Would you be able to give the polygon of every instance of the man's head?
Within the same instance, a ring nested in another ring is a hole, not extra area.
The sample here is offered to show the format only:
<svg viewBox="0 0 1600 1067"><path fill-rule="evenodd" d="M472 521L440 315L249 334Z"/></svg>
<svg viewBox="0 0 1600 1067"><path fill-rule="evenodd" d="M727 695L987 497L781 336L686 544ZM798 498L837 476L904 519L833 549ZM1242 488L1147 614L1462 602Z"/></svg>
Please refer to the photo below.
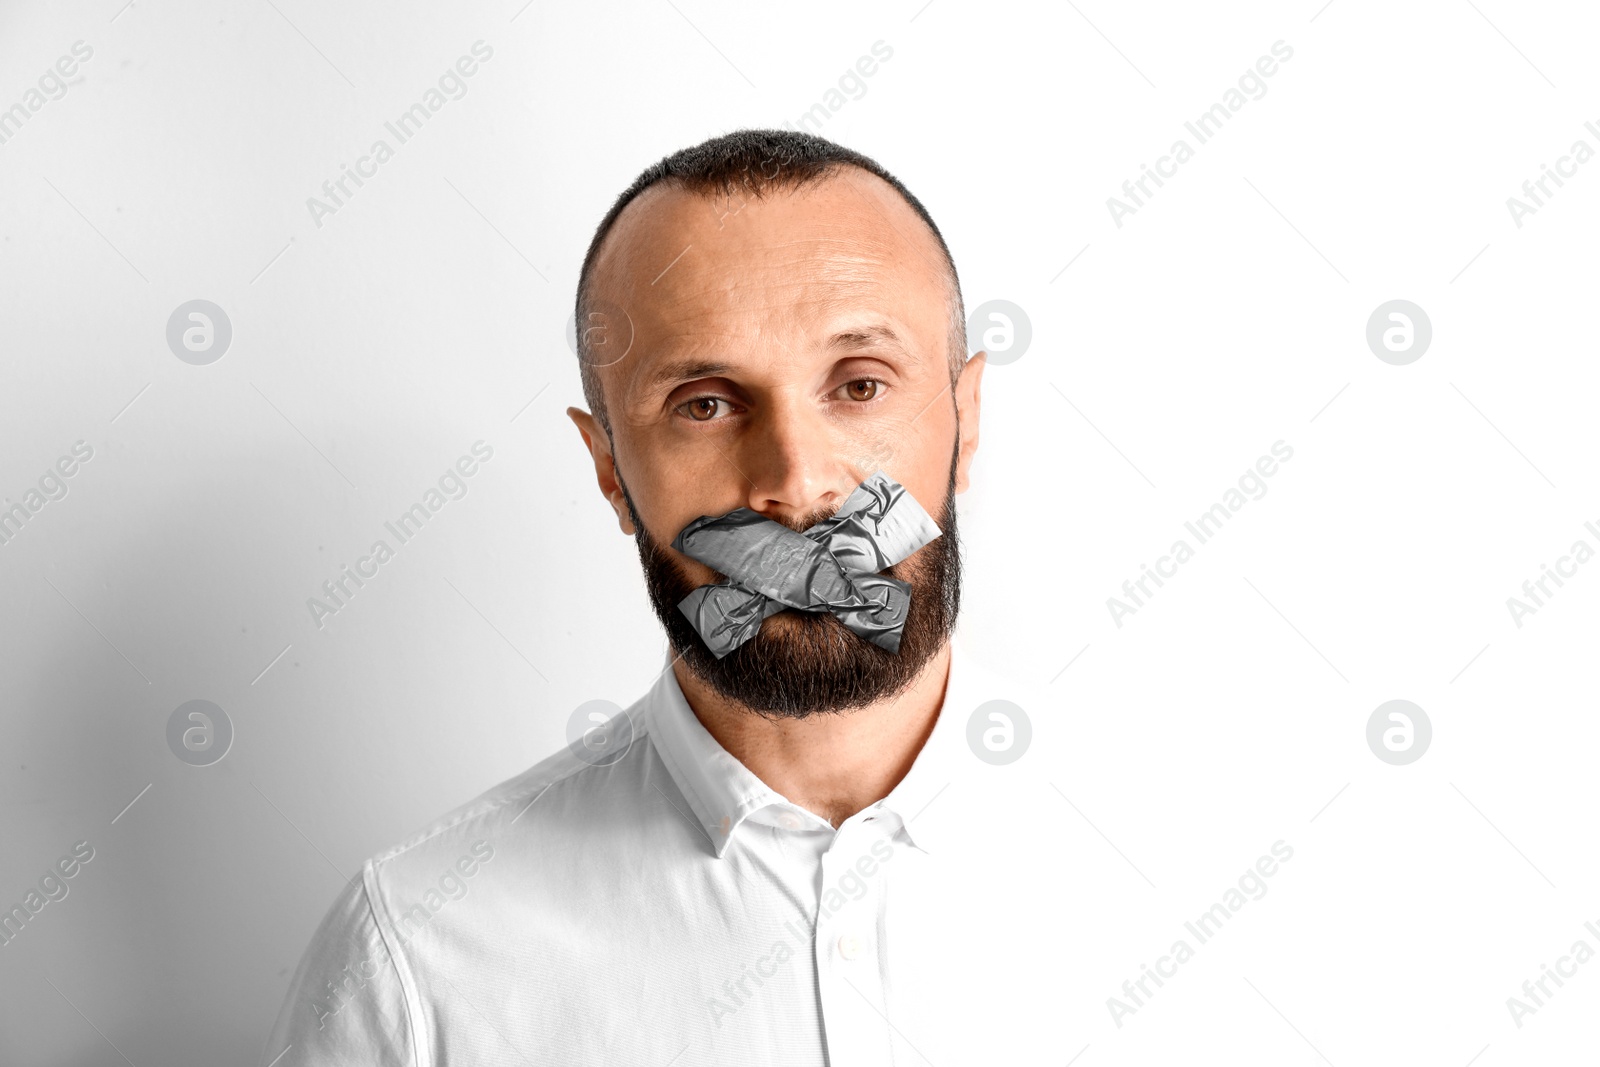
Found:
<svg viewBox="0 0 1600 1067"><path fill-rule="evenodd" d="M794 716L861 706L900 692L943 645L954 622L960 580L953 494L964 490L977 438L982 357L968 361L959 286L945 242L919 202L876 163L818 137L779 131L742 131L681 151L646 170L603 219L583 265L577 307L579 356L590 413L568 409L594 459L598 481L624 532L637 538L653 603L688 668L726 697L766 713ZM675 607L680 597L723 576L667 546L688 521L745 507L800 531L834 513L856 486L879 468L906 487L946 533L886 573L912 583L912 604L899 654L887 653L847 631L833 616L785 610L766 620L757 636L720 661L709 653Z"/></svg>

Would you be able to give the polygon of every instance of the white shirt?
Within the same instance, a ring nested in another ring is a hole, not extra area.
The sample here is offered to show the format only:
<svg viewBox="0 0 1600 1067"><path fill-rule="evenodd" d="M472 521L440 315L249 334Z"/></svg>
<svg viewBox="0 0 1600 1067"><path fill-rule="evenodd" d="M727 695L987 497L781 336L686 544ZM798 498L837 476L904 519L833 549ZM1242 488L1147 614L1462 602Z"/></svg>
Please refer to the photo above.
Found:
<svg viewBox="0 0 1600 1067"><path fill-rule="evenodd" d="M1016 766L990 767L968 747L968 721L975 707L1005 693L963 653L957 639L941 714L910 771L885 799L845 820L838 829L770 789L704 730L669 669L629 711L635 736L624 757L602 767L564 749L369 862L336 901L306 952L261 1061L281 1067L596 1064L863 1067L867 1065L1065 1062L1083 1043L1060 1033L1060 1008L1049 978L1063 962L1054 918L1064 912L1056 852L1040 834L1039 799L1021 802Z"/></svg>

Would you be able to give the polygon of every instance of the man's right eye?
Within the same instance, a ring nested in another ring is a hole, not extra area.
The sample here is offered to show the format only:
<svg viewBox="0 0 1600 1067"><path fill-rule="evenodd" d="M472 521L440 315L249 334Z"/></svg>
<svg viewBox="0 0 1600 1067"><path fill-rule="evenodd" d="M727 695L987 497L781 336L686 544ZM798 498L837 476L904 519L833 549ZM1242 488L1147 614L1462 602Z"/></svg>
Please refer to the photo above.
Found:
<svg viewBox="0 0 1600 1067"><path fill-rule="evenodd" d="M690 420L702 422L711 421L718 417L719 405L729 407L729 402L723 398L707 396L695 398L680 405L679 410L684 412Z"/></svg>

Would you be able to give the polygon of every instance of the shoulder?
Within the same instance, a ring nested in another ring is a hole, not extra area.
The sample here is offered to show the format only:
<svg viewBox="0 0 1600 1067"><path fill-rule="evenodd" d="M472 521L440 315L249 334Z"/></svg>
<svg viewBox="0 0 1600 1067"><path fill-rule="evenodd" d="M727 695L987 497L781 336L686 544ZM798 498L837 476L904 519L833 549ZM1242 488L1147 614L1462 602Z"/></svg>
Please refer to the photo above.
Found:
<svg viewBox="0 0 1600 1067"><path fill-rule="evenodd" d="M384 914L386 903L418 901L443 880L447 891L458 878L472 878L482 864L533 866L575 834L592 841L604 837L607 822L621 828L629 826L641 796L648 796L662 766L649 730L649 719L634 712L630 717L631 738L621 756L598 762L574 744L563 747L533 766L441 816L397 844L372 856L365 865L364 879L381 922L391 917Z"/></svg>
<svg viewBox="0 0 1600 1067"><path fill-rule="evenodd" d="M571 745L436 819L406 839L368 859L332 903L301 960L262 1063L287 1052L279 1067L318 1067L346 1062L418 1065L427 1062L426 1015L420 983L446 943L492 933L506 896L526 892L559 866L550 857L569 853L574 840L596 841L597 820L613 819L619 828L633 824L638 798L655 779L660 760L642 727L621 757L606 764L591 762ZM477 904L455 904L471 894Z"/></svg>

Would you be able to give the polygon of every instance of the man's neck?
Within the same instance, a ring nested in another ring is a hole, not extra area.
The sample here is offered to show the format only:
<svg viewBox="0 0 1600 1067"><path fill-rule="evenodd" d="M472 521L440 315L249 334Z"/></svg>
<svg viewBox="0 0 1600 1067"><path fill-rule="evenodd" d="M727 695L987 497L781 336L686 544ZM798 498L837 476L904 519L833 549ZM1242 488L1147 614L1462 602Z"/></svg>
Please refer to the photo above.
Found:
<svg viewBox="0 0 1600 1067"><path fill-rule="evenodd" d="M839 714L816 714L800 719L761 717L745 705L727 700L690 672L680 659L672 667L680 687L697 718L716 741L776 793L837 826L851 816L884 798L905 777L932 731L943 703L951 658L949 641L931 658L908 689L892 698Z"/></svg>

